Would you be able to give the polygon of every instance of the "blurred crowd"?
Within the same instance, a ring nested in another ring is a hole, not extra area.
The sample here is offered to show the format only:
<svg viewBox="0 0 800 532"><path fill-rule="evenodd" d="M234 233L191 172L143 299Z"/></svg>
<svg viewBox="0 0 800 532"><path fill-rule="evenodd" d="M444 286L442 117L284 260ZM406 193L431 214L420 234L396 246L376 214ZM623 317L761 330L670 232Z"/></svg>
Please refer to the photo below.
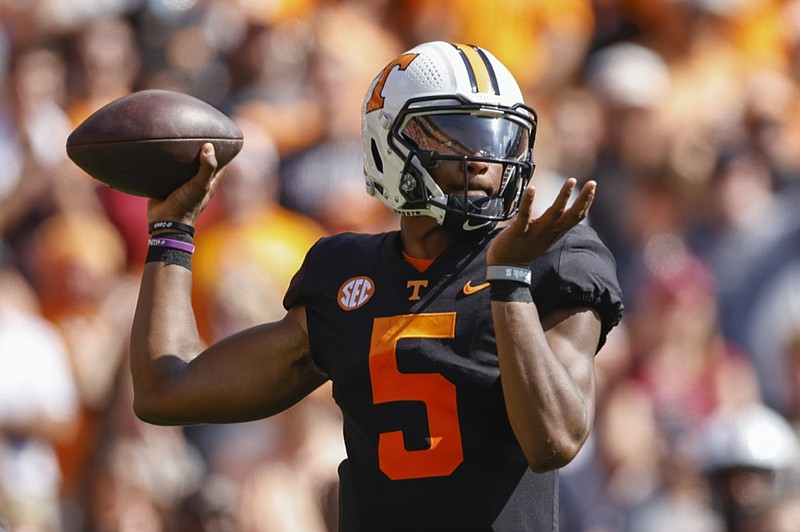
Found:
<svg viewBox="0 0 800 532"><path fill-rule="evenodd" d="M222 185L198 227L194 294L199 330L209 343L241 328L278 317L284 290L308 247L320 236L340 231L382 231L397 228L397 217L364 192L359 128L361 99L372 77L395 56L419 42L438 39L480 44L512 69L540 118L536 149L537 206L543 208L565 177L598 180L598 195L589 220L617 258L627 311L597 358L599 399L595 430L579 456L560 475L563 532L800 532L800 50L800 0L0 0L0 532L336 531L336 467L344 455L339 414L326 387L280 416L257 422L221 426L157 427L141 423L132 413L126 349L146 245L145 200L112 191L92 180L67 159L64 147L69 132L95 109L132 91L161 87L195 95L232 116L245 133L245 148L227 168Z"/></svg>

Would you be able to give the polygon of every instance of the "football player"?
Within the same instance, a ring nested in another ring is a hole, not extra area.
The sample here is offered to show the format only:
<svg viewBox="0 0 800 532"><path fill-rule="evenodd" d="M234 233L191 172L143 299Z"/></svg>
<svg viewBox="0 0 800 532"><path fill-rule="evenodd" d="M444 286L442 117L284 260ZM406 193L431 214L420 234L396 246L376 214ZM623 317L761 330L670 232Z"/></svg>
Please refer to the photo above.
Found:
<svg viewBox="0 0 800 532"><path fill-rule="evenodd" d="M334 397L343 414L347 458L340 466L340 530L557 530L557 470L574 459L592 428L595 410L594 357L621 316L622 306L613 257L584 221L595 194L596 182L588 181L569 204L577 181L571 177L541 216L532 216L535 188L530 184L537 119L508 69L489 52L479 47L433 41L417 46L388 63L368 88L362 109L363 151L367 191L401 215L399 230L381 234L339 234L317 241L284 296L285 318L240 332L204 349L197 335L190 299L193 224L219 184L212 145L203 146L199 174L163 201L150 200L147 211L152 236L132 333L131 354L136 414L148 422L163 424L238 422L271 416L292 406L330 379Z"/></svg>

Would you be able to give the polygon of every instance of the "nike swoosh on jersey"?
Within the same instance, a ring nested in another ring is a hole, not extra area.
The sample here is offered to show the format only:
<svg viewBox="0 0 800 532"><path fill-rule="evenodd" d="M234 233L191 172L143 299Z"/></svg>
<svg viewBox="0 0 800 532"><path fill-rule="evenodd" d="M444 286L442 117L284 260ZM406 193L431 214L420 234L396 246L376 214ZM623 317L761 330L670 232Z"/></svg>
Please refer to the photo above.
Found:
<svg viewBox="0 0 800 532"><path fill-rule="evenodd" d="M463 290L464 295L470 295L478 292L490 286L490 282L485 282L481 284L475 286L471 285L471 280L464 285Z"/></svg>

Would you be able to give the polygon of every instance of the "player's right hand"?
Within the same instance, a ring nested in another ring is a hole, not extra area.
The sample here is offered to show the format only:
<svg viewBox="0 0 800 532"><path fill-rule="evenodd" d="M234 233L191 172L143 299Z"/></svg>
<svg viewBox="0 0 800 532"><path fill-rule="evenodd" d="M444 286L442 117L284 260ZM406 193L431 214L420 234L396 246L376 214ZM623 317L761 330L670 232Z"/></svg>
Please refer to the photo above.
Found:
<svg viewBox="0 0 800 532"><path fill-rule="evenodd" d="M220 174L217 170L218 164L212 143L207 143L202 146L199 156L200 164L198 171L191 179L175 190L164 199L150 198L147 205L147 214L148 224L160 221L175 221L194 226L197 218L206 207L213 196L219 181Z"/></svg>
<svg viewBox="0 0 800 532"><path fill-rule="evenodd" d="M568 207L568 201L577 183L576 178L568 178L552 205L538 218L533 217L532 209L535 192L533 185L529 185L522 197L518 214L507 227L503 229L491 243L487 255L487 265L506 265L528 267L532 261L545 252L569 230L586 218L595 196L597 183L589 180L583 187L572 205Z"/></svg>

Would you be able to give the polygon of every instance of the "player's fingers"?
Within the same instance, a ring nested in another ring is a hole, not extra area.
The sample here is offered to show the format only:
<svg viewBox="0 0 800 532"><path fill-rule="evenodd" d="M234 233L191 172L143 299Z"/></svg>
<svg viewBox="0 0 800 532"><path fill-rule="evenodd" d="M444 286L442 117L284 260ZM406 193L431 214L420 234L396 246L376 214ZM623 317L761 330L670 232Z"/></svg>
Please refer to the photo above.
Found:
<svg viewBox="0 0 800 532"><path fill-rule="evenodd" d="M595 197L597 184L593 180L587 182L582 188L571 209L571 217L575 219L579 222L587 217L590 209Z"/></svg>
<svg viewBox="0 0 800 532"><path fill-rule="evenodd" d="M207 143L202 146L198 156L199 158L199 168L193 177L175 192L180 199L180 203L187 207L191 204L201 202L204 198L212 193L216 185L217 165L217 161L213 145L211 143Z"/></svg>
<svg viewBox="0 0 800 532"><path fill-rule="evenodd" d="M209 185L216 175L217 165L216 155L213 144L209 143L205 143L202 147L199 155L200 165L195 178L207 185L203 188L209 189Z"/></svg>
<svg viewBox="0 0 800 532"><path fill-rule="evenodd" d="M516 222L517 227L522 230L526 228L531 219L532 210L532 206L534 202L535 194L535 188L533 185L529 185L523 192L520 202Z"/></svg>
<svg viewBox="0 0 800 532"><path fill-rule="evenodd" d="M543 213L542 218L550 219L556 222L562 217L567 208L567 205L572 194L577 181L575 178L568 178L562 186L557 196L550 207Z"/></svg>
<svg viewBox="0 0 800 532"><path fill-rule="evenodd" d="M216 171L218 164L214 147L212 143L206 143L201 147L200 158L201 168L212 172Z"/></svg>
<svg viewBox="0 0 800 532"><path fill-rule="evenodd" d="M211 143L207 143L202 147L200 156L201 162L201 170L208 173L206 190L212 194L218 185L219 177L223 174L218 171L218 163L214 147Z"/></svg>
<svg viewBox="0 0 800 532"><path fill-rule="evenodd" d="M566 209L567 205L577 183L577 180L574 178L568 178L563 185L554 203L558 210L562 212Z"/></svg>
<svg viewBox="0 0 800 532"><path fill-rule="evenodd" d="M166 199L162 208L166 215L178 220L184 221L188 220L193 221L205 207L212 197L216 187L217 161L213 145L207 142L201 148L199 155L199 168L192 178L170 194Z"/></svg>

